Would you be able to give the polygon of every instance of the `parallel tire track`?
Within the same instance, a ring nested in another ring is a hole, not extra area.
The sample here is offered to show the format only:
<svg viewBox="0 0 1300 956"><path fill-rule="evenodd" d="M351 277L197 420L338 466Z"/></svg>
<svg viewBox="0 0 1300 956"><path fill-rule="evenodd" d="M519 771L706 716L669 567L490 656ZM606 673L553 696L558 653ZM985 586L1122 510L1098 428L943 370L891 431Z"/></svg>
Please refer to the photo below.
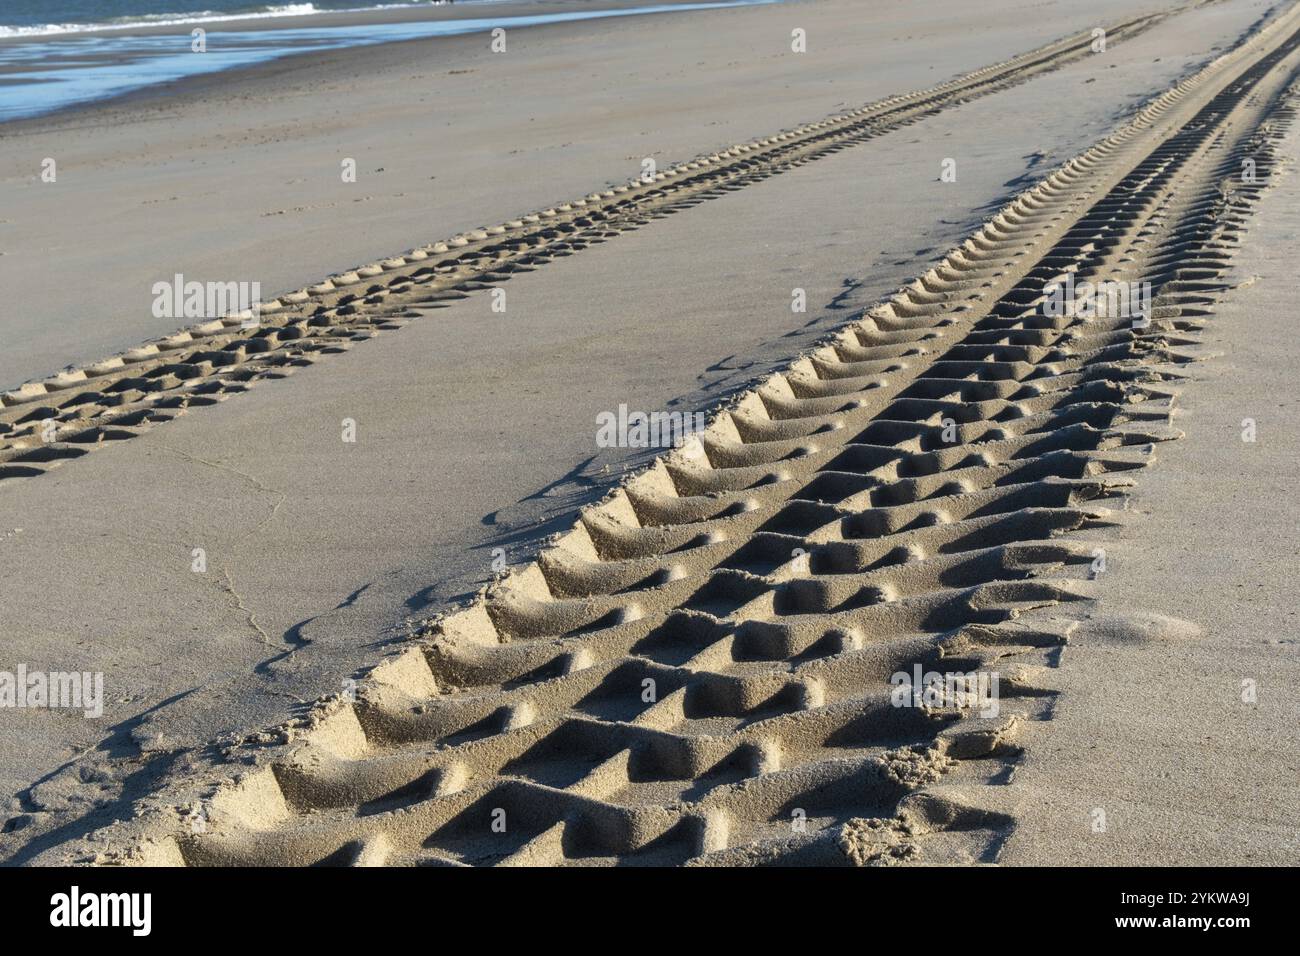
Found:
<svg viewBox="0 0 1300 956"><path fill-rule="evenodd" d="M669 215L919 121L932 114L1018 84L1089 54L1092 35L1081 33L931 88L893 97L820 121L713 153L657 173L653 182L620 185L491 227L486 227L337 275L263 305L255 328L243 328L251 316L237 313L203 323L112 357L0 395L0 480L35 476L106 444L128 439L189 409L213 404L246 391L260 380L279 378L469 295ZM1157 14L1124 21L1107 32L1112 41L1137 35L1169 14Z"/></svg>
<svg viewBox="0 0 1300 956"><path fill-rule="evenodd" d="M582 515L576 527L526 567L368 674L357 698L322 701L307 718L250 741L143 802L140 819L101 831L96 861L207 864L896 863L911 860L993 860L1015 820L980 798L1013 776L1021 722L1050 717L1051 699L1036 676L1067 637L1068 625L1018 617L1089 598L1093 543L1069 534L1117 520L1124 488L1158 442L1178 436L1168 423L1175 387L1218 292L1243 220L1274 169L1273 141L1294 112L1289 93L1300 66L1300 14L1294 9L1237 49L1152 102L1135 120L1024 193L931 272L716 416L697 455L678 449ZM1070 270L1080 279L1149 280L1156 296L1147 327L1122 318L1046 314L1043 287ZM891 706L889 676L917 665L929 671L1001 674L1002 714L984 719L951 695L920 708ZM1256 163L1257 183L1240 182L1243 159Z"/></svg>

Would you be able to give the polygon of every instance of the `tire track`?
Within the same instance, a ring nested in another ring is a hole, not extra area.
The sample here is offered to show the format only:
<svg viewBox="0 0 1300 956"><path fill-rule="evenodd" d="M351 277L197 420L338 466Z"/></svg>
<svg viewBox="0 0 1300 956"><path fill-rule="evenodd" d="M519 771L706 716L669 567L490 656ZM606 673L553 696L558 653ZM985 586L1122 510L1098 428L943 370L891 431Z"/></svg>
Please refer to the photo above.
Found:
<svg viewBox="0 0 1300 956"><path fill-rule="evenodd" d="M875 102L859 109L712 153L656 173L653 182L632 181L501 224L476 230L334 276L262 305L256 328L243 328L253 317L242 312L209 321L92 364L0 394L0 481L37 475L106 444L128 439L189 410L226 400L265 379L281 378L387 330L391 331L438 308L659 219L919 121L932 114L1027 81L1090 54L1091 34L1078 34L931 88ZM1161 13L1127 20L1107 30L1110 40L1134 37L1171 14Z"/></svg>
<svg viewBox="0 0 1300 956"><path fill-rule="evenodd" d="M936 268L717 415L699 456L676 450L592 508L534 564L502 581L369 673L356 696L322 701L308 717L251 739L143 801L140 819L99 832L92 861L206 864L751 864L993 861L1016 820L987 797L1014 777L1019 725L1051 717L1052 697L1040 678L1069 634L1069 620L1034 612L1092 599L1095 542L1068 535L1119 520L1125 488L1159 442L1178 437L1168 423L1175 392L1249 212L1276 165L1272 144L1294 115L1293 85L1300 70L1300 9L1295 9L1151 104L1129 124L1022 194ZM1154 295L1147 326L1123 316L1083 317L1046 310L1045 287L1068 271L1083 279L1147 280ZM924 708L892 706L891 675L917 667L947 673L1000 675L1002 713L985 719L951 691ZM1243 160L1256 163L1256 182L1241 182Z"/></svg>

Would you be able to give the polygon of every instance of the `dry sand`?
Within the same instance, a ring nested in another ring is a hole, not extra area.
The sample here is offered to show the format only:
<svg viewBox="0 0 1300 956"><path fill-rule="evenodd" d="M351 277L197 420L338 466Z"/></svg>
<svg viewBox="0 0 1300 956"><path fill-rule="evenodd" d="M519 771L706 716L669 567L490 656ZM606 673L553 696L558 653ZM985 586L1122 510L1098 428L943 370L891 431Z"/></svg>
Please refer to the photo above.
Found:
<svg viewBox="0 0 1300 956"><path fill-rule="evenodd" d="M1135 488L1124 524L1104 537L1108 563L1098 611L1076 631L1051 682L1062 694L1051 720L1025 736L1027 758L1017 777L1019 827L1002 857L1006 863L1050 865L1295 865L1300 858L1300 815L1294 795L1300 772L1300 712L1294 690L1300 680L1300 629L1290 592L1300 548L1300 483L1293 465L1300 457L1292 384L1300 355L1288 330L1293 272L1291 255L1300 232L1300 180L1294 164L1300 153L1300 129L1293 128L1284 145L1288 172L1256 215L1236 262L1236 288L1223 297L1203 339L1208 358L1181 392L1176 424L1186 437L1161 447L1159 459ZM1255 442L1242 441L1244 421L1256 422Z"/></svg>
<svg viewBox="0 0 1300 956"><path fill-rule="evenodd" d="M2 490L6 632L29 665L105 671L112 725L37 710L7 717L1 744L16 827L5 843L22 861L121 812L115 801L144 789L182 747L273 723L377 658L408 616L419 617L488 578L493 547L519 562L644 455L593 446L595 413L615 407L704 409L770 371L934 260L1019 189L1104 135L1139 102L1183 77L1254 24L1269 5L1237 1L1184 12L1109 50L1103 63L1088 58L734 192L511 279L505 316L482 293L298 374ZM158 270L229 277L257 262L267 289L288 289L419 243L521 213L635 175L643 154L676 160L940 80L1133 11L1132 6L971 9L892 8L887 29L852 3L823 2L530 31L498 65L471 37L302 59L155 102L139 101L16 126L0 151L74 156L56 204L24 185L5 215L44 251L12 250L0 262L27 275L0 379L13 383L168 332L138 302ZM1050 789L1100 774L1071 743L1097 733L1070 705L1099 692L1080 637L1081 667L1051 721L1035 726L1014 798L1026 802L1004 854L1009 862L1066 860L1070 820ZM862 862L912 842L862 822L844 828L847 855ZM332 194L337 155L371 156L385 189L361 181L359 198ZM768 46L795 22L828 41L809 71ZM1150 489L1170 518L1193 498L1190 463L1169 490ZM896 754L893 775L933 782L934 768ZM985 849L931 840L932 859L978 857ZM1206 784L1192 798L1224 815L1232 792ZM140 157L141 129L166 129L167 152ZM1166 687L1188 677L1164 656L1150 680ZM160 230L156 202L164 182L169 216L196 228ZM938 158L960 156L958 183L937 183ZM508 101L456 69L492 70ZM88 196L103 202L107 182L112 192L100 224L83 221ZM105 310L95 321L75 320L92 288ZM727 845L705 811L701 848ZM790 315L792 287L808 289L808 315ZM540 837L522 858L545 862L557 850ZM210 571L190 572L191 548L206 548ZM343 418L359 423L355 446L338 441ZM1118 808L1127 780L1112 778L1106 795ZM1256 836L1284 826L1294 798ZM1149 607L1138 587L1120 607ZM391 95L424 85L423 100ZM1123 799L1156 801L1149 786ZM444 126L414 120L436 109Z"/></svg>

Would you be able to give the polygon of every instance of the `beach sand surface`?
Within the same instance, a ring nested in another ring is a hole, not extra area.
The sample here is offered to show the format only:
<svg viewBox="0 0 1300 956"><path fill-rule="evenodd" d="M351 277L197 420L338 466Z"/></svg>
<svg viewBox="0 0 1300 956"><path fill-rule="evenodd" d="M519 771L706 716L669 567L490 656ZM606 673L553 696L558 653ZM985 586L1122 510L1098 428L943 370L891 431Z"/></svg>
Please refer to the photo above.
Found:
<svg viewBox="0 0 1300 956"><path fill-rule="evenodd" d="M1240 0L1184 12L1091 58L679 213L510 281L503 315L480 293L339 356L0 492L5 628L12 650L36 668L104 671L110 708L101 722L43 710L4 722L0 787L23 826L0 838L19 861L83 832L156 776L179 750L276 722L373 661L414 622L490 580L496 553L517 565L646 455L594 445L596 414L618 408L704 410L772 370L932 263L1016 192L1105 134L1131 111L1227 46L1269 9L1268 3ZM938 81L1157 4L906 4L879 10L840 0L520 30L501 57L476 36L305 57L13 127L0 141L0 168L11 170L59 156L59 183L42 186L32 173L6 177L1 266L17 290L3 317L0 381L11 384L105 355L176 327L149 314L149 286L160 277L257 278L268 292L296 287L352 266L634 177L647 155L668 163ZM1033 829L1067 824L1032 815L1007 859L1035 863ZM1178 683L1186 663L1161 658L1159 681ZM787 52L793 27L808 29L810 53ZM939 182L940 160L958 156L958 182ZM342 156L358 158L359 182L339 181ZM1095 769L1047 763L1052 782ZM791 289L807 290L808 314L790 313ZM340 441L344 419L356 422L358 441ZM193 548L203 548L208 570L192 572ZM1179 489L1151 493L1187 506Z"/></svg>

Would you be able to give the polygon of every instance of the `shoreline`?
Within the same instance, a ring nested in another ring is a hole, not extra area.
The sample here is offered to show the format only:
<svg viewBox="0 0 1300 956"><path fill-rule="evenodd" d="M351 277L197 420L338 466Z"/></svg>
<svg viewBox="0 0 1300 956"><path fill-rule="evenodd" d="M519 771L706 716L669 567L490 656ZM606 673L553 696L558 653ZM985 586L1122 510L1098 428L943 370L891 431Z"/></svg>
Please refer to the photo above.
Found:
<svg viewBox="0 0 1300 956"><path fill-rule="evenodd" d="M214 21L211 28L204 27L207 43L218 44L221 37L238 38L234 46L224 50L218 45L209 48L203 68L177 75L177 53L143 42L166 37L188 37L200 23L145 25L117 29L0 38L0 131L21 122L46 118L84 107L113 103L138 93L167 94L188 81L216 78L297 57L419 41L474 35L498 27L519 31L548 26L572 28L574 24L618 18L739 9L788 3L793 0L601 0L597 7L575 0L494 0L459 8L452 6L329 12L307 15ZM41 74L66 74L59 57L64 56L92 82L96 81L106 90L5 118L3 105L6 80L20 103L24 92L45 93ZM118 49L85 52L81 49L86 40L118 43ZM170 64L156 81L140 80L140 73L165 62ZM38 62L21 59L3 60L26 47L35 51ZM374 32L411 25L411 35L387 36ZM271 40L283 33L285 42L277 46L260 46L261 37ZM114 89L114 69L129 77ZM228 61L208 69L222 55ZM254 37L260 45L249 46Z"/></svg>
<svg viewBox="0 0 1300 956"><path fill-rule="evenodd" d="M202 27L208 32L261 32L289 30L304 26L321 27L344 27L367 23L397 23L452 19L470 19L487 9L516 9L534 11L539 8L589 9L591 5L580 0L469 0L462 5L420 6L389 8L363 8L347 10L321 10L308 14L268 16L231 15L205 22L198 21L151 24L145 21L114 27L48 34L20 34L0 36L0 49L14 42L50 42L62 39L95 38L123 36L189 35L194 27ZM633 0L607 0L609 8L639 5ZM682 5L693 0L656 0L664 5ZM222 30L212 29L206 24L221 24Z"/></svg>

